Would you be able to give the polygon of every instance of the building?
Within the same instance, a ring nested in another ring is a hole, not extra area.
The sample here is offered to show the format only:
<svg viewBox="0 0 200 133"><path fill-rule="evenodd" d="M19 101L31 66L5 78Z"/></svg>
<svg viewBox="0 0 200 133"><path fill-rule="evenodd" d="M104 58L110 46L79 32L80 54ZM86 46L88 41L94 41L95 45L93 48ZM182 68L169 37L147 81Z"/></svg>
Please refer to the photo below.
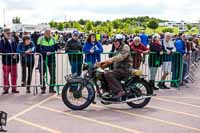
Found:
<svg viewBox="0 0 200 133"><path fill-rule="evenodd" d="M183 21L179 22L171 21L167 21L169 22L159 23L159 26L164 27L170 27L168 28L178 27L179 28L179 32L183 32L187 31L187 26L186 25L191 23L187 23Z"/></svg>
<svg viewBox="0 0 200 133"><path fill-rule="evenodd" d="M32 33L35 31L43 32L44 31L49 28L51 27L47 24L41 24L35 25L21 24L15 24L11 26L11 30L15 32L24 32L24 31Z"/></svg>
<svg viewBox="0 0 200 133"><path fill-rule="evenodd" d="M169 21L167 22L159 23L159 26L168 27L183 27L187 25L189 23L183 22L185 21L177 22L173 21Z"/></svg>
<svg viewBox="0 0 200 133"><path fill-rule="evenodd" d="M75 30L78 30L75 28L64 28L64 30L63 31L67 33L71 33Z"/></svg>

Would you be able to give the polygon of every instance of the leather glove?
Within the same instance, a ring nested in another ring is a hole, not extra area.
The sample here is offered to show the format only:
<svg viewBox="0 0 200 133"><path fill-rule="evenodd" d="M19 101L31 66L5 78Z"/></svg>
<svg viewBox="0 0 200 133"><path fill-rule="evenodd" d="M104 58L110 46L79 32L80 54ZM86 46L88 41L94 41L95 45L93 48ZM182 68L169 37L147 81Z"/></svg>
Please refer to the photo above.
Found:
<svg viewBox="0 0 200 133"><path fill-rule="evenodd" d="M141 76L143 74L142 70L133 70L132 73L132 75L137 76Z"/></svg>
<svg viewBox="0 0 200 133"><path fill-rule="evenodd" d="M96 67L101 67L103 69L112 64L112 61L110 60L106 60L108 61L104 61L96 64L98 66Z"/></svg>

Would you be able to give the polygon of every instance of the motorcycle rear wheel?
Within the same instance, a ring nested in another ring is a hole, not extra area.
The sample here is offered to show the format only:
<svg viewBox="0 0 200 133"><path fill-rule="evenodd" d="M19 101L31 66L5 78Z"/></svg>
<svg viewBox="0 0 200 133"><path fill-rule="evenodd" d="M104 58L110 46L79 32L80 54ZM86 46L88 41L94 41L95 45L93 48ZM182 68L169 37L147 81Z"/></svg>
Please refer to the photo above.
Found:
<svg viewBox="0 0 200 133"><path fill-rule="evenodd" d="M142 87L144 91L146 91L145 97L146 96L148 96L153 95L153 91L150 86L146 81L142 79L137 79L139 80L136 80L132 83L131 84L131 88L133 89L132 86L135 86L133 87L137 86L142 85L143 87L140 86L140 88L138 86L137 89L142 92L141 88L142 90ZM128 102L127 105L133 108L142 108L144 107L150 102L151 98L150 96L149 98L145 98L145 99L139 101L143 101L142 102L136 101L138 102L133 101L135 102ZM140 94L141 96L143 95L141 94ZM138 97L140 97L139 94Z"/></svg>

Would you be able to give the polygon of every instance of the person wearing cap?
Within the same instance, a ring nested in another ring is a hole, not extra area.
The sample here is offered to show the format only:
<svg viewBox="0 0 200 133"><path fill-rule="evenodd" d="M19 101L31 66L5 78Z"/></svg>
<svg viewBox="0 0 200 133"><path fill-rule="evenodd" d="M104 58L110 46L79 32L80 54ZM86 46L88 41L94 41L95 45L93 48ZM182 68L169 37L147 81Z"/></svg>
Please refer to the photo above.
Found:
<svg viewBox="0 0 200 133"><path fill-rule="evenodd" d="M16 87L17 81L17 64L19 61L19 57L15 54L9 55L11 54L6 55L6 53L16 53L17 44L14 40L11 35L11 32L9 28L5 28L4 31L4 35L2 39L0 41L0 52L4 54L2 55L3 73L3 78L4 90L3 94L8 94L9 92L9 74L11 74L12 94L13 93L19 93L19 92Z"/></svg>
<svg viewBox="0 0 200 133"><path fill-rule="evenodd" d="M22 86L27 86L27 93L28 93L32 92L30 91L30 87L32 79L32 74L34 66L34 57L33 53L34 53L36 49L34 44L31 40L29 36L24 36L23 39L23 41L18 44L17 48L17 52L21 54L21 58L22 74ZM28 68L28 79L26 83L26 80L26 68Z"/></svg>
<svg viewBox="0 0 200 133"><path fill-rule="evenodd" d="M69 52L68 57L69 57L69 61L71 66L71 72L72 74L76 74L77 76L81 76L82 68L83 59L83 55L77 52L82 52L82 48L83 48L82 44L79 40L79 32L76 30L72 32L72 38L69 40L67 42L65 46L65 52Z"/></svg>
<svg viewBox="0 0 200 133"><path fill-rule="evenodd" d="M112 64L113 64L113 70L111 71L109 71L104 74L105 78L108 83L108 86L110 92L111 90L114 94L113 99L117 99L125 95L125 93L122 86L120 82L120 79L127 78L131 75L130 71L132 70L132 58L130 52L130 47L126 44L123 41L123 37L121 34L117 34L114 39L115 55L111 58L105 61L96 64L98 66L104 69L105 68Z"/></svg>
<svg viewBox="0 0 200 133"><path fill-rule="evenodd" d="M55 54L54 54L58 49L59 48L57 44L56 43L55 39L51 36L51 30L47 29L44 34L45 35L41 36L38 40L37 43L39 46L39 51L43 56L43 64L42 62L39 70L40 72L40 78L43 83L42 92L40 93L44 94L46 93L45 78L45 73L47 72L46 67L46 66L47 65L50 75L50 84L49 93L56 93L55 89L54 91L54 86L56 82L56 61ZM42 66L43 68L43 73L42 70ZM46 64L46 60L47 60L47 64Z"/></svg>

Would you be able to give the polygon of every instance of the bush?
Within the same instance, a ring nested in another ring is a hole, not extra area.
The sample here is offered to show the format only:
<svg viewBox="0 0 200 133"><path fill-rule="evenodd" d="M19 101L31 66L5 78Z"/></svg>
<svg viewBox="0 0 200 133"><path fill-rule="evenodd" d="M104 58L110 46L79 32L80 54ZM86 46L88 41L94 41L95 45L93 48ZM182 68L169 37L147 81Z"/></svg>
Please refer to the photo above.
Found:
<svg viewBox="0 0 200 133"><path fill-rule="evenodd" d="M174 31L174 29L172 28L166 28L161 31L164 33L168 32L173 33Z"/></svg>

